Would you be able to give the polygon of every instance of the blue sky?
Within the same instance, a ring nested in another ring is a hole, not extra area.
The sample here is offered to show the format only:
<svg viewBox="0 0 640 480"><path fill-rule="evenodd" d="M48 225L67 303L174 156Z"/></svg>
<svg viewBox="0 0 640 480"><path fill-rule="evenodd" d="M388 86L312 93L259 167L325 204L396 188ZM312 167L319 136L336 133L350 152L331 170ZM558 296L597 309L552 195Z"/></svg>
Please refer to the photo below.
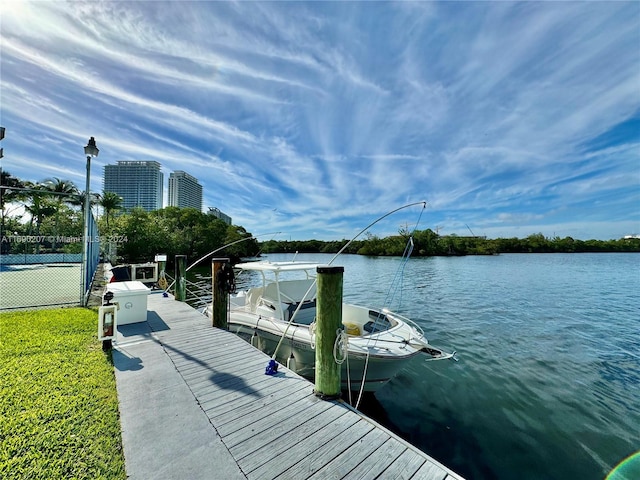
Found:
<svg viewBox="0 0 640 480"><path fill-rule="evenodd" d="M418 229L439 229L441 234L474 234L495 237L524 237L536 233L563 237L609 239L640 232L640 2L444 2L438 3L298 2L4 2L1 21L1 123L6 129L2 167L22 179L67 178L84 190L85 161L83 146L94 135L101 153L92 163L91 189L101 191L103 166L122 160L155 160L162 164L166 180L172 170L184 170L197 177L204 188L204 207L216 206L254 234L282 231L281 239L348 239L378 217L409 202L428 201ZM370 233L385 236L417 221L421 208L407 208L379 223Z"/></svg>

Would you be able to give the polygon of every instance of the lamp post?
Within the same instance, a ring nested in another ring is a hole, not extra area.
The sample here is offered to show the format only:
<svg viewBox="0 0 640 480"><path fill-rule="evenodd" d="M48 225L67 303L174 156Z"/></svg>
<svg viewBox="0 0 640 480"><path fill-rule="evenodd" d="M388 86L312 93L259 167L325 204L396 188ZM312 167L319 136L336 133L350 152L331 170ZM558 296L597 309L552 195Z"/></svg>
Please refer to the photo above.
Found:
<svg viewBox="0 0 640 480"><path fill-rule="evenodd" d="M90 168L91 158L98 156L99 150L96 145L95 138L91 137L88 142L87 146L84 147L84 152L86 156L86 183L84 203L84 231L83 244L82 267L82 285L81 300L82 306L86 306L88 298L86 294L89 283L87 272L88 268L88 259L90 238L89 237L90 194Z"/></svg>

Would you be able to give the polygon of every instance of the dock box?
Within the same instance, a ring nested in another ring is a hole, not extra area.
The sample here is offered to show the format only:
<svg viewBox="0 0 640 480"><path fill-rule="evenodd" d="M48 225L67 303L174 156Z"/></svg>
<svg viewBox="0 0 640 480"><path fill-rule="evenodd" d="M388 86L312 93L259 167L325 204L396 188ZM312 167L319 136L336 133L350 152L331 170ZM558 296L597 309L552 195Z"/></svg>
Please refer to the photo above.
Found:
<svg viewBox="0 0 640 480"><path fill-rule="evenodd" d="M150 290L141 281L127 281L123 282L118 282L107 284L107 290L113 293L114 297L112 302L117 302L119 306L117 313L117 325L122 325L147 321L147 300Z"/></svg>

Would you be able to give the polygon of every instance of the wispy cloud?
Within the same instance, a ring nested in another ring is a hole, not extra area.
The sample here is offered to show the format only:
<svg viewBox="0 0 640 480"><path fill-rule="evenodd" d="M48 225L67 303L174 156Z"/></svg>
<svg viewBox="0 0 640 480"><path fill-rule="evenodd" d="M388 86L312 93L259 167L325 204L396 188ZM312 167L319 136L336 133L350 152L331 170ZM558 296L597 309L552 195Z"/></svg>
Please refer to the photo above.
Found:
<svg viewBox="0 0 640 480"><path fill-rule="evenodd" d="M633 2L599 3L390 3L100 2L12 2L3 10L2 47L2 121L7 130L3 168L32 181L56 174L81 183L84 176L83 141L95 135L102 153L94 162L92 188L101 189L101 166L121 160L158 160L166 173L180 168L201 179L207 205L218 207L254 233L280 228L293 238L341 238L350 236L378 216L408 202L427 200L431 203L421 228L441 226L444 233L466 234L468 224L495 236L566 232L577 237L610 238L640 231L640 132L625 125L640 112L640 6ZM405 217L381 223L378 234L394 233Z"/></svg>

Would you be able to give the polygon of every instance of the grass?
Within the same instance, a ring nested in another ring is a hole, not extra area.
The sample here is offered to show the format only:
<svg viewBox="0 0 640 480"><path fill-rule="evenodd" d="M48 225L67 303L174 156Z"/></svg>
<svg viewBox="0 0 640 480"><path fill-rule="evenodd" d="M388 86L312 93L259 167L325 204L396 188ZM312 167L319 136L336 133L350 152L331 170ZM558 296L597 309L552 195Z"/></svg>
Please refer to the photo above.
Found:
<svg viewBox="0 0 640 480"><path fill-rule="evenodd" d="M115 377L109 355L104 353L97 339L97 314L95 310L74 308L66 309L3 313L0 316L0 479L126 479L122 448Z"/></svg>

